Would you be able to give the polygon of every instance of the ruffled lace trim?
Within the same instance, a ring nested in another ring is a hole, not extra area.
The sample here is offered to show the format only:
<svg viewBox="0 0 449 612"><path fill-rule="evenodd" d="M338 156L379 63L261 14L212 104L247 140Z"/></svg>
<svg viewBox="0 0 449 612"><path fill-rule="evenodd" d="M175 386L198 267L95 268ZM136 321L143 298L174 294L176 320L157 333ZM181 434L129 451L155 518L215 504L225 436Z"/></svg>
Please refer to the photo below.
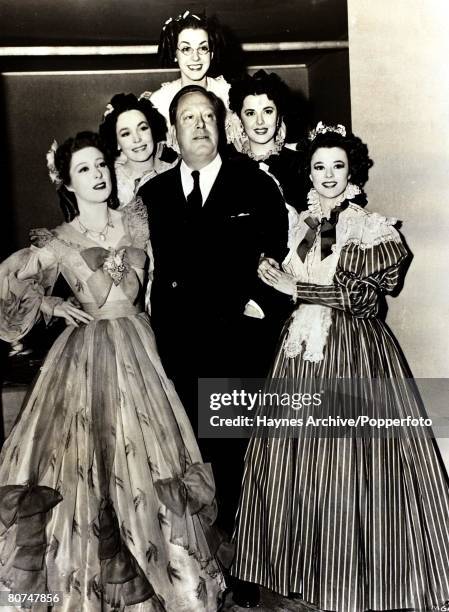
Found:
<svg viewBox="0 0 449 612"><path fill-rule="evenodd" d="M147 209L139 196L133 200L123 209L123 213L127 221L133 244L137 248L145 249L149 238L148 216Z"/></svg>
<svg viewBox="0 0 449 612"><path fill-rule="evenodd" d="M285 355L289 358L296 358L302 351L302 360L318 363L324 358L324 348L326 345L330 327L332 323L332 309L326 306L311 304L301 304L292 316L287 337L284 344L284 349Z"/></svg>
<svg viewBox="0 0 449 612"><path fill-rule="evenodd" d="M337 242L340 248L345 245L355 244L363 250L393 241L399 244L402 242L399 234L394 227L399 220L387 217L375 212L370 212L349 201L349 206L340 215L337 227ZM309 202L308 210L301 213L296 219L292 219L293 223L289 228L289 244L295 249L295 244L302 235L302 230L304 226L304 219L311 215L320 219L323 218L319 201L312 198Z"/></svg>
<svg viewBox="0 0 449 612"><path fill-rule="evenodd" d="M362 250L371 248L392 241L397 243L401 243L401 239L398 232L394 227L398 220L394 217L389 218L374 212L372 213L365 210L354 204L350 204L348 208L348 214L342 213L340 218L343 225L343 230L342 235L345 236L344 243L348 245L353 244L359 246ZM356 212L356 215L350 213Z"/></svg>
<svg viewBox="0 0 449 612"><path fill-rule="evenodd" d="M64 234L66 223L51 230L44 228L31 229L29 234L32 245L32 248L49 248L58 261L69 258L72 260L79 250L79 244L62 237L63 233Z"/></svg>

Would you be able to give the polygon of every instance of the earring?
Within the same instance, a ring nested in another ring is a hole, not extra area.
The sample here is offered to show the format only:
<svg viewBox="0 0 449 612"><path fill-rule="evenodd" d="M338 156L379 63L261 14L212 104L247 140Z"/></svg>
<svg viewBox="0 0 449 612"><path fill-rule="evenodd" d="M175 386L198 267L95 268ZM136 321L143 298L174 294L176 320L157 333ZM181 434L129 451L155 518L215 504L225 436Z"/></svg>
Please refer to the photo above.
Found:
<svg viewBox="0 0 449 612"><path fill-rule="evenodd" d="M225 129L228 143L233 143L237 151L242 152L246 152L249 148L249 141L240 118L236 113L232 112L233 113L228 113L226 118Z"/></svg>
<svg viewBox="0 0 449 612"><path fill-rule="evenodd" d="M275 148L278 152L283 146L285 141L286 135L286 127L284 121L282 120L274 139Z"/></svg>

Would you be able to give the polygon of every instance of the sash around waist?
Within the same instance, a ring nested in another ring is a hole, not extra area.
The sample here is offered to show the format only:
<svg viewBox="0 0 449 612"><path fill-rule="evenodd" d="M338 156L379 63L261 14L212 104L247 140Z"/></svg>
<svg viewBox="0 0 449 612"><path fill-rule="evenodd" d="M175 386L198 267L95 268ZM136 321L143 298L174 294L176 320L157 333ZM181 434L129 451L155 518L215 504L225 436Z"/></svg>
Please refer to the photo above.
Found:
<svg viewBox="0 0 449 612"><path fill-rule="evenodd" d="M95 319L114 319L122 317L127 317L136 315L144 311L143 307L140 305L133 305L127 299L122 301L118 301L107 303L100 308L93 302L83 303L81 308Z"/></svg>

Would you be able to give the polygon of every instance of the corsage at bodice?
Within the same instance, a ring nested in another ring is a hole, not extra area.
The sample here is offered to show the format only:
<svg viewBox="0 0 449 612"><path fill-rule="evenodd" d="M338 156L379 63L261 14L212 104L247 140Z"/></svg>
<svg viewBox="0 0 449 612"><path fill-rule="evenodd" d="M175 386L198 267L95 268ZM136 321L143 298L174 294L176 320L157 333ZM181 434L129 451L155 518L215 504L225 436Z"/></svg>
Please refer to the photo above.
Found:
<svg viewBox="0 0 449 612"><path fill-rule="evenodd" d="M76 229L72 224L64 223L52 230L38 229L31 232L32 246L13 254L0 264L0 338L7 342L17 342L26 335L41 316L47 321L52 317L55 307L65 300L61 297L51 295L59 273L65 278L80 306L95 319L133 316L142 312L145 292L145 308L150 311L150 292L153 267L146 208L139 199L129 204L121 214L122 234L117 243L110 248L105 248Z"/></svg>
<svg viewBox="0 0 449 612"><path fill-rule="evenodd" d="M99 309L109 302L127 300L132 304L138 300L144 288L144 279L148 261L149 250L149 235L146 217L146 210L140 202L133 202L123 214L124 235L114 247L104 248L77 230L72 224L64 223L53 230L41 229L32 231L31 236L33 245L32 250L39 261L37 265L41 265L44 258L53 263L69 284L76 298L81 304L94 302ZM32 257L28 265L33 266Z"/></svg>

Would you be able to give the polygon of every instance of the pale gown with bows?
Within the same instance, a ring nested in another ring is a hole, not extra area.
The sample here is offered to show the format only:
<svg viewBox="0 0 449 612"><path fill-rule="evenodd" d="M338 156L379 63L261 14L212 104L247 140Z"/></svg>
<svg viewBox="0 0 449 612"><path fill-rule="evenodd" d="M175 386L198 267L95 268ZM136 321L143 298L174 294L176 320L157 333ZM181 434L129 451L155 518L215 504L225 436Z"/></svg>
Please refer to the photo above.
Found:
<svg viewBox="0 0 449 612"><path fill-rule="evenodd" d="M143 308L144 276L150 253L146 210L139 202L129 204L123 214L124 235L114 249L106 249L65 223L52 230L34 231L34 247L18 252L0 266L0 338L13 342L26 334L39 317L43 299L50 311L58 298L47 297L58 274L63 274L82 308L95 318L88 325L67 326L52 346L18 421L2 449L0 470L0 588L23 592L63 591L62 611L136 610L156 612L187 612L214 611L225 585L208 542L215 514L214 483L209 465L203 464L188 418L161 365L149 319Z"/></svg>

